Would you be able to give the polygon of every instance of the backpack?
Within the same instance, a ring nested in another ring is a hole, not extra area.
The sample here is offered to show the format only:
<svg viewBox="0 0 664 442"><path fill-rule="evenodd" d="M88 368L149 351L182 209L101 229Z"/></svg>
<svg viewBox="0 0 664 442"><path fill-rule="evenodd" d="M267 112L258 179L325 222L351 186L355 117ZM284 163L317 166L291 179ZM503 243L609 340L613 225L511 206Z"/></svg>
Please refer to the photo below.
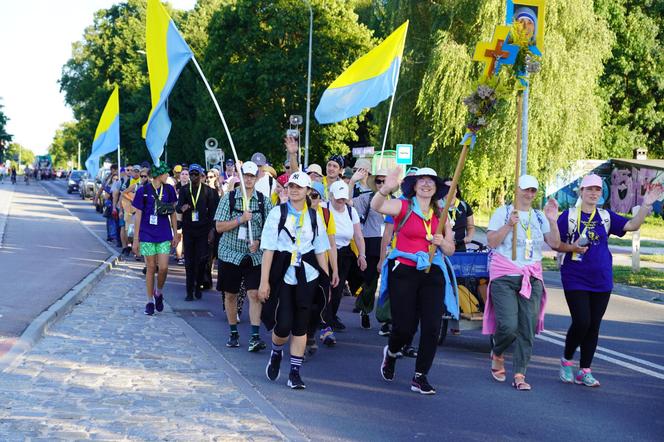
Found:
<svg viewBox="0 0 664 442"><path fill-rule="evenodd" d="M266 217L265 212L265 196L260 191L255 191L256 197L257 195L259 209L256 211L252 211L252 213L259 213L261 217L262 226L264 226ZM234 190L229 193L229 207L231 218L234 211L235 212L241 213L244 211L236 209L235 190Z"/></svg>
<svg viewBox="0 0 664 442"><path fill-rule="evenodd" d="M544 217L543 213L539 210L535 209L533 209L536 215L536 217L540 225L540 230L542 229L544 222ZM507 224L509 220L509 218L513 209L513 207L511 204L506 206L506 212L505 219L504 223Z"/></svg>
<svg viewBox="0 0 664 442"><path fill-rule="evenodd" d="M459 305L461 312L467 315L471 315L471 316L475 313L480 313L480 303L478 299L469 289L462 285L458 285L458 295Z"/></svg>
<svg viewBox="0 0 664 442"><path fill-rule="evenodd" d="M568 209L568 233L566 243L571 244L574 233L578 227L579 211L577 207L572 207ZM611 225L611 220L610 213L606 210L601 208L597 208L597 210L608 237ZM562 265L567 252L559 252L557 255L557 265L559 269Z"/></svg>
<svg viewBox="0 0 664 442"><path fill-rule="evenodd" d="M282 230L286 231L287 234L293 243L297 241L285 227L286 222L288 214L288 208L287 203L283 203L278 206L280 209L280 217L277 232L278 237ZM311 223L311 226L313 234L313 241L316 237L318 232L317 223L317 215L316 211L312 208L308 206L308 211ZM328 218L329 221L329 215Z"/></svg>

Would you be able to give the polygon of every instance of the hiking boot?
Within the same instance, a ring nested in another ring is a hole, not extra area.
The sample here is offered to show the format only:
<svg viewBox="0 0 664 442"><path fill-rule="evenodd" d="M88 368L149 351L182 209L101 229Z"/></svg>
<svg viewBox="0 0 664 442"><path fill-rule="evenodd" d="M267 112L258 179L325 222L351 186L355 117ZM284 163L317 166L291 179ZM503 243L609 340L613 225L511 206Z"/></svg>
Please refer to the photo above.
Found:
<svg viewBox="0 0 664 442"><path fill-rule="evenodd" d="M265 342L260 339L260 337L256 336L252 336L250 339L248 349L249 352L257 352L266 348L266 346Z"/></svg>
<svg viewBox="0 0 664 442"><path fill-rule="evenodd" d="M306 386L302 380L298 371L291 371L289 375L289 380L288 378L287 386L291 388L292 389L304 389L307 387Z"/></svg>
<svg viewBox="0 0 664 442"><path fill-rule="evenodd" d="M396 358L389 355L388 352L388 346L386 345L383 351L383 358L381 366L381 375L385 381L393 381L395 372L395 368Z"/></svg>
<svg viewBox="0 0 664 442"><path fill-rule="evenodd" d="M578 371L576 377L574 381L575 384L582 385L590 387L600 387L600 382L594 378L592 374L590 368L586 369L582 369Z"/></svg>
<svg viewBox="0 0 664 442"><path fill-rule="evenodd" d="M240 346L239 341L239 333L235 332L232 332L229 337L227 341L226 346L230 348L236 348Z"/></svg>
<svg viewBox="0 0 664 442"><path fill-rule="evenodd" d="M154 315L155 309L155 304L152 302L148 302L145 307L145 309L144 314L147 315L151 316Z"/></svg>
<svg viewBox="0 0 664 442"><path fill-rule="evenodd" d="M163 294L161 294L157 295L156 292L154 296L155 302L155 307L157 312L162 312L164 308L164 299Z"/></svg>
<svg viewBox="0 0 664 442"><path fill-rule="evenodd" d="M331 327L327 327L321 330L320 337L320 341L327 346L332 346L336 344L336 338L334 332L333 332Z"/></svg>
<svg viewBox="0 0 664 442"><path fill-rule="evenodd" d="M426 375L420 374L416 374L413 378L411 384L411 391L418 392L424 395L431 395L436 394L436 391L428 382Z"/></svg>
<svg viewBox="0 0 664 442"><path fill-rule="evenodd" d="M282 352L278 352L272 351L270 358L266 367L266 375L269 380L274 381L278 380L280 376L280 366L282 358Z"/></svg>
<svg viewBox="0 0 664 442"><path fill-rule="evenodd" d="M378 334L381 336L389 337L391 333L391 327L389 323L383 323L380 328Z"/></svg>
<svg viewBox="0 0 664 442"><path fill-rule="evenodd" d="M561 357L560 365L559 376L562 382L570 384L574 382L574 376L572 368L573 366L573 361L568 361Z"/></svg>
<svg viewBox="0 0 664 442"><path fill-rule="evenodd" d="M361 327L366 330L370 329L371 327L371 325L369 315L365 314L361 314Z"/></svg>

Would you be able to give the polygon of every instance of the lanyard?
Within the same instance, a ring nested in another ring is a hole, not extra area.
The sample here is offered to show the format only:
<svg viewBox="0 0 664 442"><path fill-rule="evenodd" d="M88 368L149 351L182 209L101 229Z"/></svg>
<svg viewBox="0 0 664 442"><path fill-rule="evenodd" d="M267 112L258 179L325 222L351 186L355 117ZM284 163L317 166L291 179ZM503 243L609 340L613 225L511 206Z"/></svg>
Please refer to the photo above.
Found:
<svg viewBox="0 0 664 442"><path fill-rule="evenodd" d="M525 225L519 221L519 223L526 233L526 238L531 241L532 235L531 225L530 223L532 214L532 210L533 209L529 210L528 221L526 225Z"/></svg>
<svg viewBox="0 0 664 442"><path fill-rule="evenodd" d="M429 242L433 239L433 235L431 234L432 224L432 219L433 211L430 207L427 217L423 219L423 223L426 233L426 238Z"/></svg>
<svg viewBox="0 0 664 442"><path fill-rule="evenodd" d="M291 255L291 265L295 264L298 260L299 251L301 243L301 235L303 228L304 217L307 212L307 206L305 202L303 210L299 215L299 225L295 228L296 232L295 243L295 249ZM294 214L291 214L293 220L294 226L297 221Z"/></svg>
<svg viewBox="0 0 664 442"><path fill-rule="evenodd" d="M160 186L158 195L157 196L158 201L162 201L163 195L163 189L164 185ZM155 201L154 208L154 213L156 216L157 212L157 201ZM156 189L155 190L155 194L157 194ZM154 190L154 187L153 188Z"/></svg>
<svg viewBox="0 0 664 442"><path fill-rule="evenodd" d="M196 207L198 199L199 199L200 193L202 186L203 185L199 183L199 185L197 193L195 198L194 199L191 182L189 183L190 193L191 199L194 210L195 211L196 211Z"/></svg>
<svg viewBox="0 0 664 442"><path fill-rule="evenodd" d="M583 224L585 224L585 228L581 232L580 229L580 224L582 224L581 218L581 214L579 214L579 222L577 226L577 232L579 232L579 238L585 235L589 225L593 219L595 215L597 209L596 206L586 222Z"/></svg>

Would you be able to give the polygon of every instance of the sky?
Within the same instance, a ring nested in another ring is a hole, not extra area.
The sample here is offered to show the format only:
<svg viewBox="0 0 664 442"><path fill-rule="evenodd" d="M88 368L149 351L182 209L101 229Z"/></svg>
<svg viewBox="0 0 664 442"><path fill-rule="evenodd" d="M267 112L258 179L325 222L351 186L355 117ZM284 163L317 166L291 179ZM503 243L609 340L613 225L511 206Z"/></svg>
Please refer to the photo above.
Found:
<svg viewBox="0 0 664 442"><path fill-rule="evenodd" d="M0 98L4 113L10 119L6 127L6 132L14 136L13 141L18 143L38 154L46 153L57 128L64 122L73 120L72 110L64 104L64 95L60 93L58 82L62 67L71 56L72 43L82 39L84 29L92 24L94 12L122 2L118 0L0 0ZM197 0L168 0L174 8L186 10L193 8Z"/></svg>

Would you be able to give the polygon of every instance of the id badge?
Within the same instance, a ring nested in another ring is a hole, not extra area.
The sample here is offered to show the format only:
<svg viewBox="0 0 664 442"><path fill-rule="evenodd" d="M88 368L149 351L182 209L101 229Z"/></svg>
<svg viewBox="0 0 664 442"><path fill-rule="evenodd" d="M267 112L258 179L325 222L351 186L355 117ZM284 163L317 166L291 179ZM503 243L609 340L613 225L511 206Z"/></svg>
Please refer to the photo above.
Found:
<svg viewBox="0 0 664 442"><path fill-rule="evenodd" d="M302 256L300 252L298 250L297 252L293 251L291 257L291 265L295 267L300 267L302 259Z"/></svg>
<svg viewBox="0 0 664 442"><path fill-rule="evenodd" d="M238 240L247 240L247 227L245 226L241 226L239 227L238 236Z"/></svg>
<svg viewBox="0 0 664 442"><path fill-rule="evenodd" d="M151 216L150 214L149 223L151 225L157 225L158 223L158 216L153 214Z"/></svg>
<svg viewBox="0 0 664 442"><path fill-rule="evenodd" d="M525 251L524 255L525 260L532 260L533 258L533 243L532 239L526 239L525 242Z"/></svg>
<svg viewBox="0 0 664 442"><path fill-rule="evenodd" d="M192 222L198 222L199 220L199 215L197 211L192 211Z"/></svg>

